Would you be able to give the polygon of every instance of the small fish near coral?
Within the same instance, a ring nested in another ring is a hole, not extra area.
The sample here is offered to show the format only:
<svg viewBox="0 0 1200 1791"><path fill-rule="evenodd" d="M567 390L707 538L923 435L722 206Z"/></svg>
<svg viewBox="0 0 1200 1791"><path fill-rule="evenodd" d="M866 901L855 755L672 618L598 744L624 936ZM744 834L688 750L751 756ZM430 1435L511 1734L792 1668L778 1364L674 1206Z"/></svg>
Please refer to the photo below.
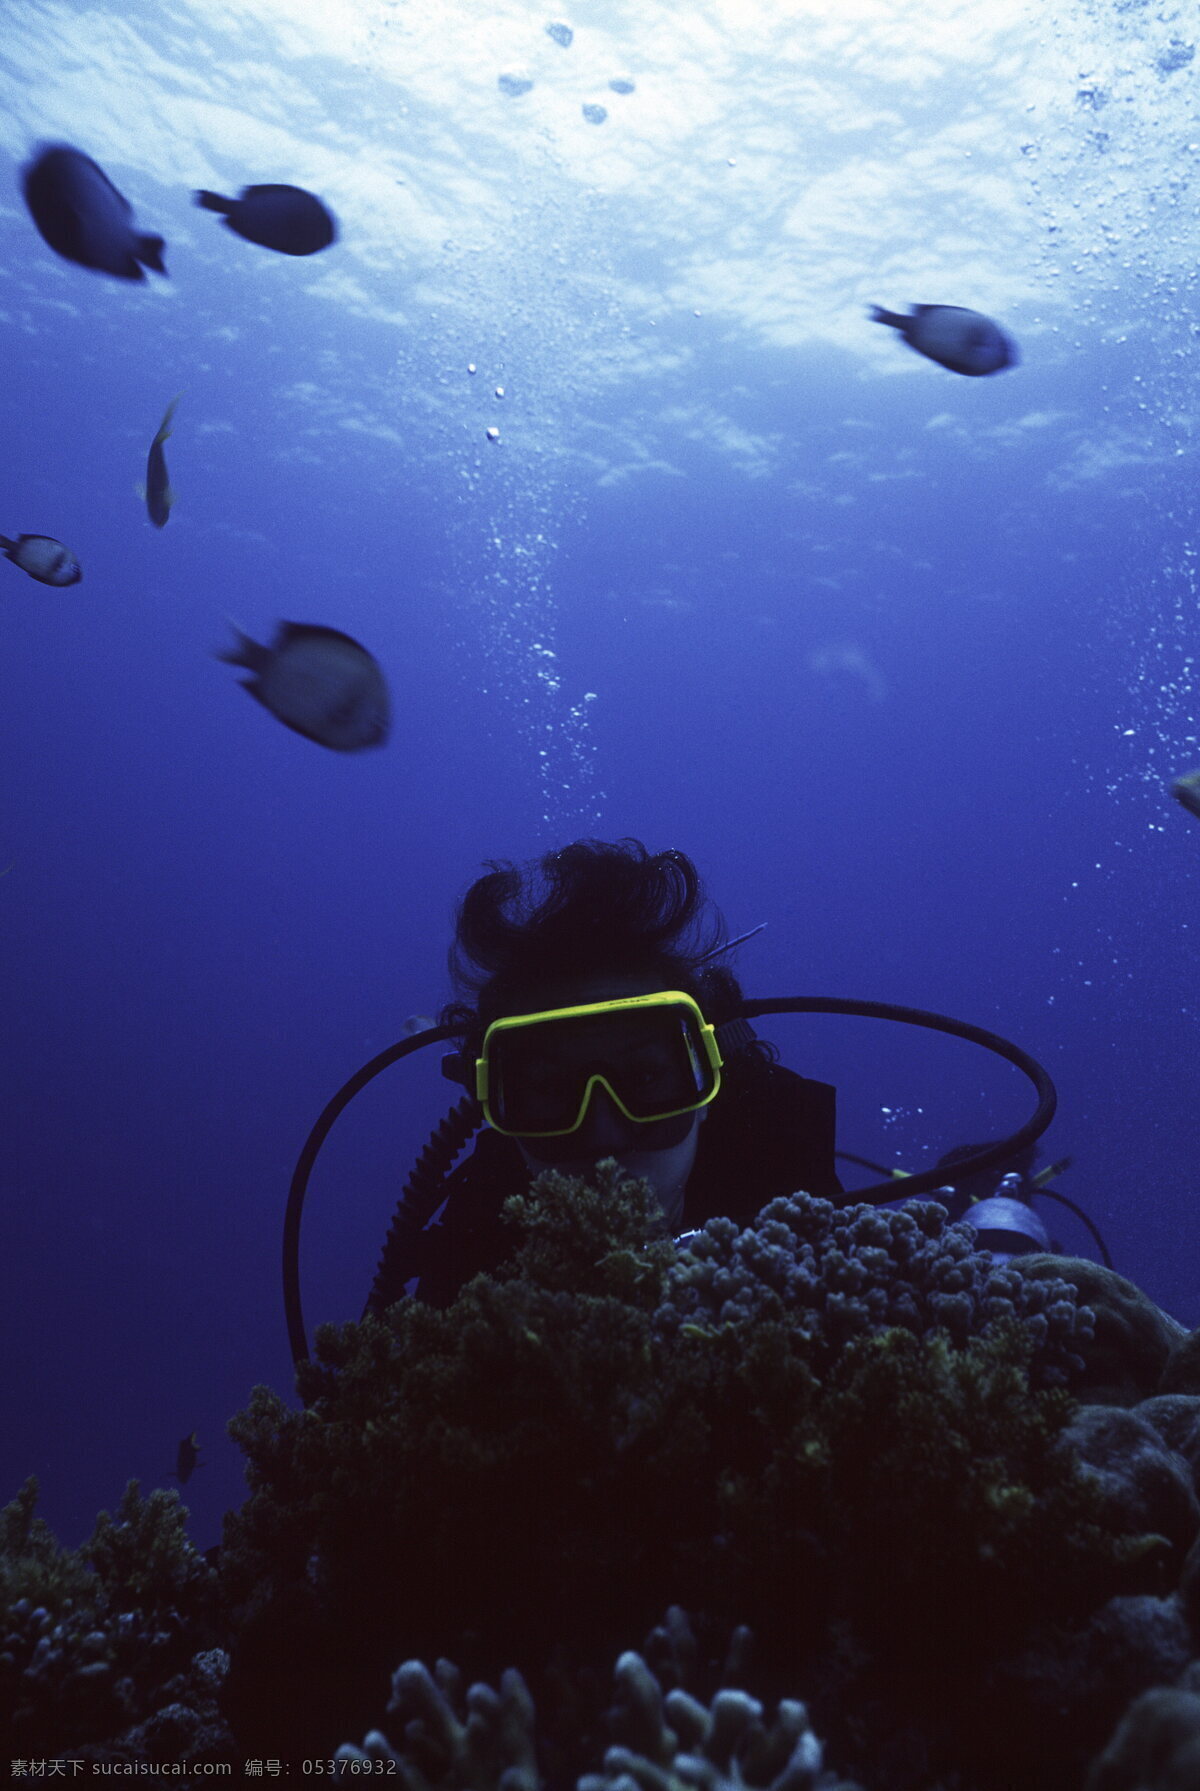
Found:
<svg viewBox="0 0 1200 1791"><path fill-rule="evenodd" d="M990 375L1016 365L1019 358L1016 344L993 320L978 312L963 307L940 305L913 305L910 316L889 311L879 306L870 306L869 315L872 321L888 325L898 331L915 351L952 371L971 377Z"/></svg>
<svg viewBox="0 0 1200 1791"><path fill-rule="evenodd" d="M182 1485L186 1484L197 1467L205 1464L200 1459L197 1431L193 1431L178 1443L175 1471L170 1475Z"/></svg>
<svg viewBox="0 0 1200 1791"><path fill-rule="evenodd" d="M242 687L287 727L317 743L337 751L354 752L385 743L390 727L390 700L384 674L372 654L349 635L324 625L281 622L270 648L254 640L233 623L237 644L216 654L221 661L245 667L255 675L242 681Z"/></svg>
<svg viewBox="0 0 1200 1791"><path fill-rule="evenodd" d="M162 236L138 231L130 204L93 160L72 146L57 144L44 147L21 172L24 198L40 236L57 254L84 267L132 281L145 280L144 266L165 275Z"/></svg>
<svg viewBox="0 0 1200 1791"><path fill-rule="evenodd" d="M41 535L23 534L14 539L0 535L0 549L9 560L32 578L45 585L63 587L78 583L83 576L79 561L64 544L54 538Z"/></svg>
<svg viewBox="0 0 1200 1791"><path fill-rule="evenodd" d="M337 233L334 217L317 197L303 189L288 184L262 184L245 187L235 200L207 190L198 190L194 196L196 205L222 214L226 227L246 240L287 255L306 256L324 249L334 241Z"/></svg>
<svg viewBox="0 0 1200 1791"><path fill-rule="evenodd" d="M149 517L154 526L160 529L166 525L176 497L169 481L163 445L172 433L171 425L176 407L182 394L178 394L169 403L148 452L146 481L137 485L138 495L144 499Z"/></svg>

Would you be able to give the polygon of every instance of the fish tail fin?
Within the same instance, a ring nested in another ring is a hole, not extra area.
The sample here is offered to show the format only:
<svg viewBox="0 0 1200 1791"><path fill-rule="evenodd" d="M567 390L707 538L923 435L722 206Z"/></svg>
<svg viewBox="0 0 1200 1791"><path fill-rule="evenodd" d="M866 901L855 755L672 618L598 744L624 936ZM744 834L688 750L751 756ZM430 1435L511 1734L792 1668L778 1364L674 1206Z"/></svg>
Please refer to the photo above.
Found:
<svg viewBox="0 0 1200 1791"><path fill-rule="evenodd" d="M156 272L165 276L167 272L162 258L165 245L164 238L155 234L138 235L135 256L136 260Z"/></svg>
<svg viewBox="0 0 1200 1791"><path fill-rule="evenodd" d="M171 433L171 425L176 408L183 395L182 390L170 400L162 418L155 440L160 443L168 439Z"/></svg>
<svg viewBox="0 0 1200 1791"><path fill-rule="evenodd" d="M909 319L902 314L895 313L877 305L871 305L868 309L869 319L878 323L885 324L897 329L904 329Z"/></svg>
<svg viewBox="0 0 1200 1791"><path fill-rule="evenodd" d="M0 550L8 553L16 547L17 543L13 540L0 534Z"/></svg>
<svg viewBox="0 0 1200 1791"><path fill-rule="evenodd" d="M200 189L194 191L194 201L197 206L224 214L228 214L235 202L209 190Z"/></svg>
<svg viewBox="0 0 1200 1791"><path fill-rule="evenodd" d="M269 658L268 649L248 635L229 615L224 618L236 637L233 646L215 650L215 657L223 662L244 667L255 672L260 672Z"/></svg>

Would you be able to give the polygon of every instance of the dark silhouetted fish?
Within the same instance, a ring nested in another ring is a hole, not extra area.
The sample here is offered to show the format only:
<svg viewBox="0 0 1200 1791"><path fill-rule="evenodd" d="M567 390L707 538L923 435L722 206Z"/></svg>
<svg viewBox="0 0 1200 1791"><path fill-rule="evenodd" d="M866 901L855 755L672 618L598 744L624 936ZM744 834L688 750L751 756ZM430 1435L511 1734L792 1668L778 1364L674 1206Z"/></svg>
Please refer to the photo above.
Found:
<svg viewBox="0 0 1200 1791"><path fill-rule="evenodd" d="M170 436L172 419L181 394L177 394L170 402L148 452L146 482L137 487L140 496L144 498L149 518L157 528L165 527L176 497L169 481L163 445Z"/></svg>
<svg viewBox="0 0 1200 1791"><path fill-rule="evenodd" d="M353 752L385 743L391 722L389 696L383 674L375 658L355 639L328 626L281 622L271 648L256 642L233 623L238 644L216 655L223 661L248 668L255 676L241 681L242 687L289 728L317 743L337 751Z"/></svg>
<svg viewBox="0 0 1200 1791"><path fill-rule="evenodd" d="M244 239L289 255L304 256L320 251L334 241L336 234L335 220L321 201L305 190L287 184L263 184L244 187L236 200L205 190L196 191L196 205L224 214L225 225Z"/></svg>
<svg viewBox="0 0 1200 1791"><path fill-rule="evenodd" d="M197 1467L204 1464L199 1459L198 1433L193 1432L178 1443L176 1466L173 1476L182 1485L186 1484Z"/></svg>
<svg viewBox="0 0 1200 1791"><path fill-rule="evenodd" d="M1017 364L1019 358L1016 345L995 322L981 313L963 307L938 305L913 305L909 316L872 305L869 312L871 320L891 326L899 332L914 350L948 369L967 376L985 376Z"/></svg>
<svg viewBox="0 0 1200 1791"><path fill-rule="evenodd" d="M81 581L82 572L79 562L65 545L53 538L40 535L23 534L14 540L0 535L0 548L9 560L39 582L53 586L68 586Z"/></svg>
<svg viewBox="0 0 1200 1791"><path fill-rule="evenodd" d="M96 163L80 151L65 145L53 145L43 148L21 172L25 200L40 235L55 252L79 265L129 280L144 281L143 265L161 274L167 273L162 261L163 237L137 231L131 206Z"/></svg>
<svg viewBox="0 0 1200 1791"><path fill-rule="evenodd" d="M1172 794L1188 811L1200 819L1200 770L1179 777L1172 785Z"/></svg>

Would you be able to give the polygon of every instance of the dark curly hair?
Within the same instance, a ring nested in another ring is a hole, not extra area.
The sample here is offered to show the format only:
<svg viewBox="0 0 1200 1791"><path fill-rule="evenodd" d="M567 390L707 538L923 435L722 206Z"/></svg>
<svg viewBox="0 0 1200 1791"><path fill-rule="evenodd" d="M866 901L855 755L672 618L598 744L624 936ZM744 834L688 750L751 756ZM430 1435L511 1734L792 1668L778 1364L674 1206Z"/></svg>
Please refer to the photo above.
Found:
<svg viewBox="0 0 1200 1791"><path fill-rule="evenodd" d="M707 962L726 936L723 918L705 896L696 866L684 853L671 849L652 854L636 839L610 843L581 839L523 868L497 861L473 884L459 906L449 963L454 986L463 998L442 1009L440 1022L467 1027L466 1049L477 1048L488 1025L497 1018L526 1009L546 985L568 979L617 975L643 977L693 995L713 1025L739 1012L743 991L730 969Z"/></svg>

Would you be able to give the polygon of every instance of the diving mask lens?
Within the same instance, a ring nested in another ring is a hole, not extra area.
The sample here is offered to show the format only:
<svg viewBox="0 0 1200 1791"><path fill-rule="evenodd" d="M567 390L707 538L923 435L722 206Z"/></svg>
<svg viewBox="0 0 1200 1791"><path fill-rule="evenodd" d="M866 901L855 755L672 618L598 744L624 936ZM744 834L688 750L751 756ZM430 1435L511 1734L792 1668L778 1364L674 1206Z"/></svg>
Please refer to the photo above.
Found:
<svg viewBox="0 0 1200 1791"><path fill-rule="evenodd" d="M712 1099L720 1087L720 1055L712 1030L692 998L678 991L497 1020L488 1030L477 1067L477 1093L491 1127L515 1136L550 1137L575 1131L583 1122L594 1087L602 1086L627 1118L642 1124L698 1109Z"/></svg>

